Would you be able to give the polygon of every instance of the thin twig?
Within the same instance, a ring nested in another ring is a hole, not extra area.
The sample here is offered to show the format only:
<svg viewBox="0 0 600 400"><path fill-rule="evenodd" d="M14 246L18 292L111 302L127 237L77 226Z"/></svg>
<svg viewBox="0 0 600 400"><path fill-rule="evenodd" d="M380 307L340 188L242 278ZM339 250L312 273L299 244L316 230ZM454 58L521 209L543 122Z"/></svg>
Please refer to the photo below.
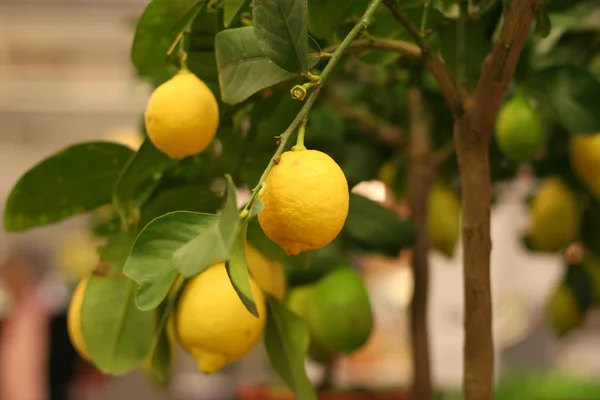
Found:
<svg viewBox="0 0 600 400"><path fill-rule="evenodd" d="M383 0L372 0L363 15L333 53L331 58L321 73L319 81L319 85L314 88L305 101L303 106L292 122L280 137L280 143L274 155L267 166L255 188L253 189L251 197L244 208L243 212L249 210L256 199L269 173L281 155L292 133L296 131L301 122L305 119L316 100L323 85L335 67L342 57L348 47L369 23L373 15Z"/></svg>
<svg viewBox="0 0 600 400"><path fill-rule="evenodd" d="M426 52L427 48L426 44L422 36L416 28L406 17L400 9L393 0L384 0L384 3L387 7L392 13L395 18L401 23L423 51Z"/></svg>

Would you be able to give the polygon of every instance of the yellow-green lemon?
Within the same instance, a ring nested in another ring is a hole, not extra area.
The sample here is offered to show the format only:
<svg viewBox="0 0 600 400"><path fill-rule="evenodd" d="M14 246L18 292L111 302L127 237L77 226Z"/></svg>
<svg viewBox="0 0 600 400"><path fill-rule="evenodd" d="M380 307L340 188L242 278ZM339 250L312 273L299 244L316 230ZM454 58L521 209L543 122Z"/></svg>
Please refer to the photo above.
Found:
<svg viewBox="0 0 600 400"><path fill-rule="evenodd" d="M149 98L145 113L145 120L148 136L157 148L174 159L178 159L197 154L206 149L215 136L219 122L219 114L218 105L214 95L206 84L189 71L182 70L172 78L156 88Z"/></svg>
<svg viewBox="0 0 600 400"><path fill-rule="evenodd" d="M561 282L554 290L551 294L546 305L545 314L548 322L551 328L558 337L563 336L581 324L583 316L574 294L568 286Z"/></svg>
<svg viewBox="0 0 600 400"><path fill-rule="evenodd" d="M246 246L246 255L248 267L251 275L259 287L265 292L281 300L284 298L286 291L286 276L282 264L268 258L251 245L247 243Z"/></svg>
<svg viewBox="0 0 600 400"><path fill-rule="evenodd" d="M564 182L559 177L551 177L545 179L540 185L531 203L532 223L528 236L531 247L536 250L550 252L556 252L565 248L576 238L580 224L580 218L576 199L574 194Z"/></svg>
<svg viewBox="0 0 600 400"><path fill-rule="evenodd" d="M264 209L258 216L261 227L268 237L283 248L289 255L296 255L303 251L318 249L330 243L340 232L347 217L349 205L349 194L347 181L343 172L333 159L325 153L313 150L286 151L271 171L266 181L265 193L261 198L265 205Z"/></svg>
<svg viewBox="0 0 600 400"><path fill-rule="evenodd" d="M258 318L250 313L239 298L229 279L224 263L220 262L210 267L189 281L183 290L175 310L175 329L180 344L195 360L200 370L207 374L212 374L226 365L240 360L252 349L262 336L266 319L266 308L264 295L254 280L250 278L251 291L259 314Z"/></svg>
<svg viewBox="0 0 600 400"><path fill-rule="evenodd" d="M581 135L571 135L570 144L570 160L572 168L579 179L596 198L600 198L600 134L590 135L591 136Z"/></svg>
<svg viewBox="0 0 600 400"><path fill-rule="evenodd" d="M498 146L507 157L519 160L525 160L531 158L538 152L545 142L545 134L542 120L537 110L533 108L526 97L521 94L517 94L503 105L499 111L496 122L496 130L495 135Z"/></svg>
<svg viewBox="0 0 600 400"><path fill-rule="evenodd" d="M67 328L69 337L73 346L82 358L89 361L89 355L85 341L83 336L81 320L81 312L86 288L89 278L84 278L79 282L74 291L69 305L67 317Z"/></svg>
<svg viewBox="0 0 600 400"><path fill-rule="evenodd" d="M430 243L432 247L448 257L452 257L460 236L461 211L460 202L456 194L443 184L439 182L435 182L431 187L428 202L428 231Z"/></svg>

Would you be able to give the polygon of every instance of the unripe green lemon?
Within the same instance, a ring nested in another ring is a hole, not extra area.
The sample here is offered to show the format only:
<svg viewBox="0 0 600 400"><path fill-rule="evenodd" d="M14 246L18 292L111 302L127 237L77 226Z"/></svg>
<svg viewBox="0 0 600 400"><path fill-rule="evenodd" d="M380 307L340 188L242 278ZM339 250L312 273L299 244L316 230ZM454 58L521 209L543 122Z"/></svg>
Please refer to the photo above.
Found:
<svg viewBox="0 0 600 400"><path fill-rule="evenodd" d="M546 318L551 328L558 337L563 336L578 326L579 326L583 319L583 316L576 299L570 288L562 282L551 294L546 306L545 312Z"/></svg>
<svg viewBox="0 0 600 400"><path fill-rule="evenodd" d="M539 114L522 94L517 94L502 106L497 116L495 137L498 145L503 154L510 158L518 160L526 160L532 158L541 148L545 141L545 134L542 120Z"/></svg>

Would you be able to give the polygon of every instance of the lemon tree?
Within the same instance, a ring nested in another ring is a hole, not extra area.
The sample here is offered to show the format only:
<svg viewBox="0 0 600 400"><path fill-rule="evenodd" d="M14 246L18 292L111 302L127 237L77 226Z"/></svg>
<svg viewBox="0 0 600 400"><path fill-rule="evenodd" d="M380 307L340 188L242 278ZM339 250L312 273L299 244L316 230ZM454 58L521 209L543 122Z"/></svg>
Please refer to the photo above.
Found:
<svg viewBox="0 0 600 400"><path fill-rule="evenodd" d="M547 320L560 336L573 331L600 299L600 228L600 130L597 22L583 18L599 10L594 0L431 1L359 0L343 2L331 0L151 0L137 20L130 59L139 79L154 88L144 111L140 110L140 147L135 149L108 140L75 144L47 157L21 176L7 199L3 224L8 232L23 232L87 213L97 249L96 268L76 284L69 311L69 335L79 353L106 374L120 375L140 367L167 385L175 342L194 357L202 372L210 374L243 358L263 338L272 367L301 400L318 398L303 366L307 356L321 362L356 351L369 340L373 327L373 310L368 291L354 269L351 254L376 254L393 258L406 248L412 248L415 291L412 304L414 348L414 398L432 398L427 337L427 256L431 250L449 258L462 254L465 274L465 342L464 399L492 399L493 365L490 281L490 212L493 183L509 181L525 168L539 178L530 195L532 223L522 242L533 251L567 253L564 278L548 300ZM381 180L389 208L358 193L358 183Z"/></svg>

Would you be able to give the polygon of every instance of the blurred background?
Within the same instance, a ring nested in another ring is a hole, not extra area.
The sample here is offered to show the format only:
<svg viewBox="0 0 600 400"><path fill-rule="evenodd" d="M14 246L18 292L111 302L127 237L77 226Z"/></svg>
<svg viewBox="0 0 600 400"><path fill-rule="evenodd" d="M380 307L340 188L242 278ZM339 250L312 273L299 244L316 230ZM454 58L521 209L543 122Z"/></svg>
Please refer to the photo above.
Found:
<svg viewBox="0 0 600 400"><path fill-rule="evenodd" d="M0 0L0 202L3 208L8 193L21 174L41 159L72 143L88 140L118 140L136 147L140 120L151 88L137 80L128 60L135 20L148 2L144 0ZM52 365L54 393L68 390L72 399L164 399L195 400L231 398L239 385L268 382L275 379L262 348L257 348L251 356L211 377L202 376L189 356L180 351L177 355L173 378L167 388L161 388L140 371L117 378L103 377L76 356L67 339L65 313L76 278L95 267L94 241L87 232L84 218L76 218L58 225L22 234L10 234L0 231L0 342L0 359L10 356L10 339L28 317L40 323L39 337L31 340L38 345L19 350L22 359L38 356L42 365ZM500 187L492 215L493 243L492 262L497 374L518 369L562 370L600 377L600 317L592 312L579 329L559 342L545 325L543 307L550 291L562 277L563 263L559 256L537 255L526 251L519 239L528 226L528 210L523 199L531 189L532 181L525 177ZM371 293L376 319L376 328L367 346L349 358L339 360L333 373L335 385L374 387L403 386L410 382L411 371L408 314L412 285L410 269L404 256L397 259L366 257L356 260ZM437 387L452 389L460 387L462 370L462 293L460 243L452 259L431 251L431 270L430 330L434 381ZM390 199L382 182L373 181L361 184L353 190L384 204ZM22 296L23 290L34 290L38 300L32 306ZM311 377L318 380L323 371L317 366L310 366ZM0 361L0 373L6 373L7 361Z"/></svg>

